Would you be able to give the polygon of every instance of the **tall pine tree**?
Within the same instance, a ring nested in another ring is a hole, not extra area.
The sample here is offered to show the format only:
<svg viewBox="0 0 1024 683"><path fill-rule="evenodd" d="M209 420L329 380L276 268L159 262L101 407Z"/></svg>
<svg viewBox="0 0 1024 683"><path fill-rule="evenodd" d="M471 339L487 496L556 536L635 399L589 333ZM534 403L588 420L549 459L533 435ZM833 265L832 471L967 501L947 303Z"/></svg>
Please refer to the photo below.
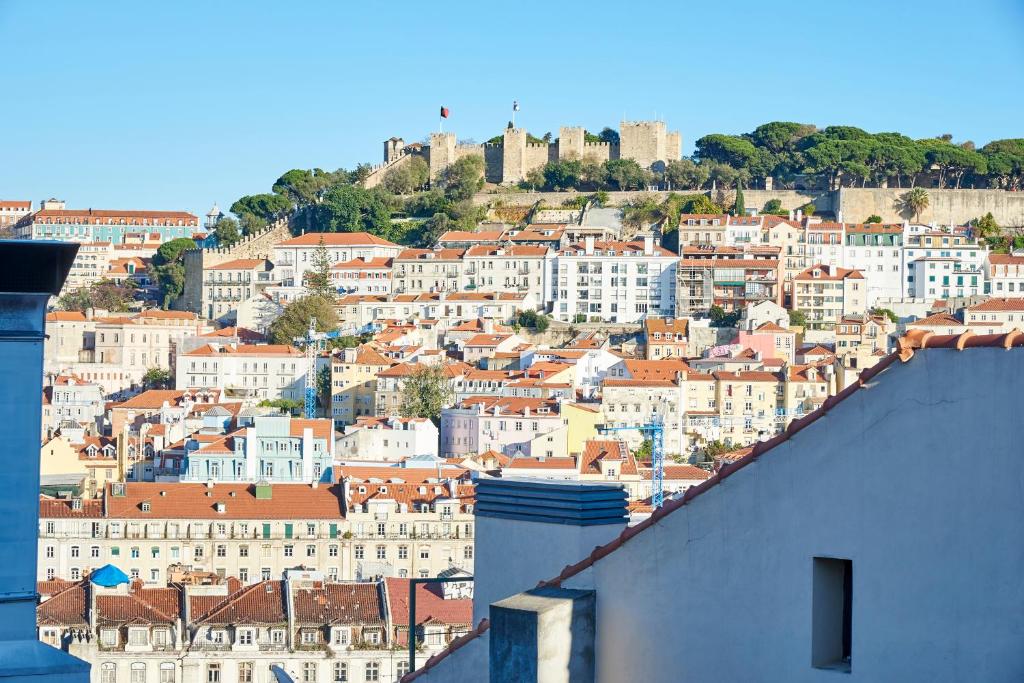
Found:
<svg viewBox="0 0 1024 683"><path fill-rule="evenodd" d="M745 214L745 202L742 184L737 182L735 205L734 213L738 216L741 216Z"/></svg>
<svg viewBox="0 0 1024 683"><path fill-rule="evenodd" d="M310 295L317 296L333 301L336 297L336 290L331 281L331 259L322 236L319 243L312 256L310 270L305 273L305 286Z"/></svg>

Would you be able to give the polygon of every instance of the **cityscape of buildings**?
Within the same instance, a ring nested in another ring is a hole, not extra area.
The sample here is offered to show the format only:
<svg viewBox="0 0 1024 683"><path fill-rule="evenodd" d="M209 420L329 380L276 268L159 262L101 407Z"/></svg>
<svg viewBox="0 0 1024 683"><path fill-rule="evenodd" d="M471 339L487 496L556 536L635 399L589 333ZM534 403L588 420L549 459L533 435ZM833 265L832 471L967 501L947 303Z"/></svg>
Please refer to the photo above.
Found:
<svg viewBox="0 0 1024 683"><path fill-rule="evenodd" d="M70 209L61 201L0 200L1 259L21 278L12 260L48 250L60 261L46 289L29 290L44 326L35 339L24 401L41 416L13 427L25 442L39 445L34 571L28 571L38 641L89 663L92 683L316 683L440 681L748 680L772 666L768 680L819 680L820 671L864 672L863 680L956 680L918 636L904 655L885 647L907 629L954 626L929 592L970 592L956 607L975 626L956 665L986 670L978 680L1007 680L1020 671L1019 643L980 620L987 609L1012 633L1021 599L999 578L991 593L966 585L968 559L915 585L902 568L950 562L938 529L914 530L925 521L968 539L978 525L1012 536L1021 499L998 480L1019 481L1010 415L1024 334L1024 251L996 248L976 223L858 220L782 206L744 208L740 195L728 211L631 218L637 197L614 195L557 203L539 193L531 205L511 211L499 189L479 196L480 221L440 231L426 244L401 244L369 231L311 231L296 210L227 241L217 233L227 217L216 205L203 220L185 211ZM397 138L385 142L385 172L422 156L435 184L461 159L480 153L488 182L517 183L547 162L593 155L652 168L680 159L680 137L658 122L623 123L620 144L586 142L584 129L562 128L557 142L540 144L510 125L500 143L460 144L447 133L413 149ZM950 483L935 472L965 466L979 447L999 452L998 467ZM643 639L678 627L686 636L680 650L643 645ZM988 547L974 556L978 572L1007 571ZM901 611L898 626L879 617L888 604ZM950 648L958 636L944 630L933 637ZM724 645L745 653L721 658Z"/></svg>

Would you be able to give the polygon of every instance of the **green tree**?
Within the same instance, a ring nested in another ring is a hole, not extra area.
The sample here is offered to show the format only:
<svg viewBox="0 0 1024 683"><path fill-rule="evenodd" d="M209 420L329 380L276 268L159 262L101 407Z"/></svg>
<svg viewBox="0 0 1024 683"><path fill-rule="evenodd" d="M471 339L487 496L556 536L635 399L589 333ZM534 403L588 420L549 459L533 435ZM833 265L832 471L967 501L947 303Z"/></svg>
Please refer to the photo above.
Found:
<svg viewBox="0 0 1024 683"><path fill-rule="evenodd" d="M893 323L899 323L899 318L895 312L887 308L876 307L871 309L870 314L877 316L883 316Z"/></svg>
<svg viewBox="0 0 1024 683"><path fill-rule="evenodd" d="M397 166L392 168L385 173L382 184L387 190L395 194L408 194L424 186L429 179L429 168L426 161L421 156L412 156Z"/></svg>
<svg viewBox="0 0 1024 683"><path fill-rule="evenodd" d="M651 439L644 439L640 447L635 452L635 459L640 462L648 462L652 460L653 443Z"/></svg>
<svg viewBox="0 0 1024 683"><path fill-rule="evenodd" d="M897 209L905 216L914 216L916 222L920 223L920 213L929 206L930 198L926 190L920 187L911 189L900 196L896 203Z"/></svg>
<svg viewBox="0 0 1024 683"><path fill-rule="evenodd" d="M882 223L882 220L880 216L876 214L871 214L865 221L868 225L873 223L878 224Z"/></svg>
<svg viewBox="0 0 1024 683"><path fill-rule="evenodd" d="M659 201L655 195L645 193L633 199L624 206L622 212L622 221L624 226L630 229L630 233L623 236L628 237L647 226L661 223L666 218L665 207L664 203Z"/></svg>
<svg viewBox="0 0 1024 683"><path fill-rule="evenodd" d="M687 214L720 214L724 211L722 207L711 200L707 195L701 194L685 196L681 207L681 212Z"/></svg>
<svg viewBox="0 0 1024 683"><path fill-rule="evenodd" d="M228 247L238 242L241 237L238 221L230 217L223 217L218 221L214 227L214 232L219 246Z"/></svg>
<svg viewBox="0 0 1024 683"><path fill-rule="evenodd" d="M331 388L331 368L329 363L321 367L317 370L316 383L318 400L323 409L326 414L330 406L332 393Z"/></svg>
<svg viewBox="0 0 1024 683"><path fill-rule="evenodd" d="M168 370L157 367L153 367L148 369L142 378L142 384L147 389L169 389L173 383L173 378Z"/></svg>
<svg viewBox="0 0 1024 683"><path fill-rule="evenodd" d="M183 293L185 277L185 269L183 263L184 251L197 248L195 242L187 238L178 238L161 244L152 260L152 268L161 293L163 309L167 309L172 301Z"/></svg>
<svg viewBox="0 0 1024 683"><path fill-rule="evenodd" d="M985 216L973 219L969 223L973 230L974 236L994 250L1001 252L1008 251L1013 245L1009 244L1001 228L990 211Z"/></svg>
<svg viewBox="0 0 1024 683"><path fill-rule="evenodd" d="M708 179L709 171L707 166L699 165L687 158L669 161L666 165L664 177L670 189L678 189L697 190L704 186Z"/></svg>
<svg viewBox="0 0 1024 683"><path fill-rule="evenodd" d="M549 317L534 310L528 310L519 311L516 322L522 327L532 329L538 333L542 333L546 331L551 323Z"/></svg>
<svg viewBox="0 0 1024 683"><path fill-rule="evenodd" d="M482 156L474 154L460 158L444 171L441 183L445 196L454 201L468 200L483 188L484 182L484 160Z"/></svg>
<svg viewBox="0 0 1024 683"><path fill-rule="evenodd" d="M716 327L732 327L736 325L740 316L740 311L735 311L731 313L726 313L722 306L716 304L711 306L709 310L709 316L711 320L711 326Z"/></svg>
<svg viewBox="0 0 1024 683"><path fill-rule="evenodd" d="M58 299L57 305L61 310L76 311L85 311L90 308L105 310L109 312L121 312L128 311L134 298L135 288L131 280L122 285L104 279L93 283L91 285L67 292Z"/></svg>
<svg viewBox="0 0 1024 683"><path fill-rule="evenodd" d="M801 206L797 209L802 212L804 216L813 216L817 209L814 203L809 202Z"/></svg>
<svg viewBox="0 0 1024 683"><path fill-rule="evenodd" d="M259 229L278 217L284 215L292 210L292 205L288 198L279 194L261 194L242 197L231 205L230 211L238 217L247 234Z"/></svg>
<svg viewBox="0 0 1024 683"><path fill-rule="evenodd" d="M1024 137L1015 139L1005 139L993 141L985 145L981 150L987 161L989 181L993 186L1013 191L1018 191L1024 188Z"/></svg>
<svg viewBox="0 0 1024 683"><path fill-rule="evenodd" d="M618 132L609 127L604 127L597 136L601 142L605 142L611 144L620 144L620 137Z"/></svg>
<svg viewBox="0 0 1024 683"><path fill-rule="evenodd" d="M420 365L406 379L403 386L399 411L402 417L428 418L438 424L442 408L452 405L455 399L455 393L448 379L443 366L437 365Z"/></svg>
<svg viewBox="0 0 1024 683"><path fill-rule="evenodd" d="M745 201L742 184L737 184L734 212L735 216L740 216L745 215L746 211L745 206Z"/></svg>
<svg viewBox="0 0 1024 683"><path fill-rule="evenodd" d="M807 319L806 315L803 311L795 309L789 310L789 321L791 326L805 327L807 323Z"/></svg>
<svg viewBox="0 0 1024 683"><path fill-rule="evenodd" d="M769 199L764 205L762 211L763 213L772 214L778 214L783 212L781 200L777 199Z"/></svg>
<svg viewBox="0 0 1024 683"><path fill-rule="evenodd" d="M321 237L317 247L312 254L311 267L305 274L305 289L310 296L321 297L332 302L336 296L336 289L332 282L331 273L332 262L323 237Z"/></svg>
<svg viewBox="0 0 1024 683"><path fill-rule="evenodd" d="M291 399L280 399L266 400L266 399L259 402L258 406L263 407L271 407L276 408L284 413L290 414L293 416L299 416L304 408L304 401Z"/></svg>
<svg viewBox="0 0 1024 683"><path fill-rule="evenodd" d="M321 194L328 186L337 181L337 176L317 168L312 170L300 169L294 169L285 173L273 184L272 189L274 193L287 198L291 204L298 206L308 205L316 202Z"/></svg>
<svg viewBox="0 0 1024 683"><path fill-rule="evenodd" d="M617 190L638 190L643 189L647 186L651 179L650 173L641 168L635 160L629 159L613 159L604 163L604 173L606 182L613 188Z"/></svg>
<svg viewBox="0 0 1024 683"><path fill-rule="evenodd" d="M338 325L337 316L331 301L322 297L314 296L306 296L289 303L280 316L271 323L269 331L270 341L275 344L293 345L295 338L306 336L311 318L316 317L316 329L320 332L327 332L336 329Z"/></svg>
<svg viewBox="0 0 1024 683"><path fill-rule="evenodd" d="M382 188L366 189L357 185L339 185L328 190L319 204L308 208L309 224L313 230L321 232L358 232L363 231L378 235L386 234L391 226L391 216L395 200Z"/></svg>

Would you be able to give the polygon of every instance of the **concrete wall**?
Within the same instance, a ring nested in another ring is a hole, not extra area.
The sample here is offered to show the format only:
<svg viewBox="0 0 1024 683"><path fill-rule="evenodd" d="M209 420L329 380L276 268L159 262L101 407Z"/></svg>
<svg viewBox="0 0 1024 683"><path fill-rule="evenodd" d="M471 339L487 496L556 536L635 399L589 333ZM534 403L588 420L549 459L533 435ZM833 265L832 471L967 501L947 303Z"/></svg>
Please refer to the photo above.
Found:
<svg viewBox="0 0 1024 683"><path fill-rule="evenodd" d="M1001 226L1024 226L1024 192L1008 192L1001 190L941 189L928 189L929 207L921 212L921 222L943 224L961 224L991 212ZM860 222L872 214L880 215L884 221L900 221L906 218L913 220L913 216L901 214L896 207L898 199L907 189L886 188L880 189L857 189L840 189L838 205L845 221Z"/></svg>
<svg viewBox="0 0 1024 683"><path fill-rule="evenodd" d="M1019 523L1024 511L1019 482L1024 481L1024 459L1019 457L1018 388L1024 380L1024 349L920 350L908 364L895 364L826 415L754 463L638 535L563 586L598 589L598 681L832 681L837 673L811 667L812 564L814 556L847 558L853 561L852 681L1018 681L1024 673L1024 651L1020 646L1024 593L1018 569L1024 559Z"/></svg>

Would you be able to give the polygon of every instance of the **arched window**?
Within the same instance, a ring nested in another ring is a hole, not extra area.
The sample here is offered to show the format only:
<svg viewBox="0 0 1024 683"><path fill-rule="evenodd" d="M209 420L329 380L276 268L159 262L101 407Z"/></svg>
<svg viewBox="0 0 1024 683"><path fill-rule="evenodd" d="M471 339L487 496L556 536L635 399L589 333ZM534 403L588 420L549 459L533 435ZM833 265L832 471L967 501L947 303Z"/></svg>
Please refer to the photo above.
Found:
<svg viewBox="0 0 1024 683"><path fill-rule="evenodd" d="M104 662L100 668L100 683L116 683L116 664L109 662Z"/></svg>

